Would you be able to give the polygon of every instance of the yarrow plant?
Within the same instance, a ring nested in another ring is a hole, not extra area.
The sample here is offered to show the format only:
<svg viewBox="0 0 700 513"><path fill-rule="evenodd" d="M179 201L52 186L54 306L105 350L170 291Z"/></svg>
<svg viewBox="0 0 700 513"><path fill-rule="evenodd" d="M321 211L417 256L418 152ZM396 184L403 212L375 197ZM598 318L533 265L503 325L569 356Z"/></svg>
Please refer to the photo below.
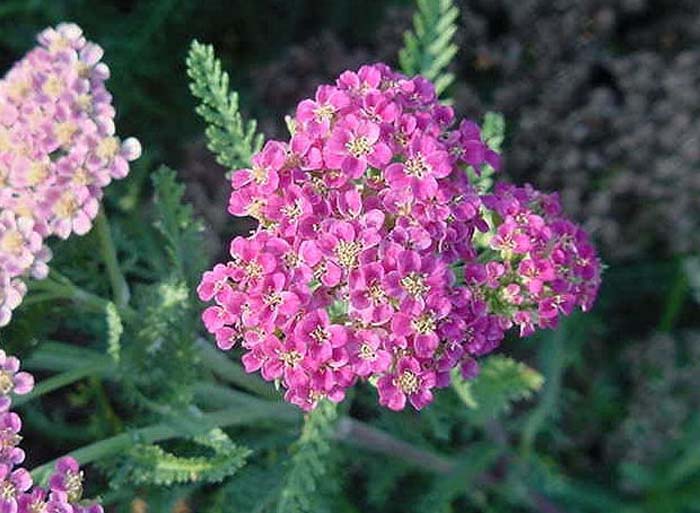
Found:
<svg viewBox="0 0 700 513"><path fill-rule="evenodd" d="M561 314L569 315L575 307L590 309L600 282L600 264L586 234L562 215L557 196L500 183L487 195L474 186L484 167L500 168L500 157L483 139L479 125L466 119L458 123L452 108L439 102L433 84L421 76L405 77L381 63L342 73L335 84L319 86L315 97L298 103L289 141L269 141L252 157L250 167L233 172L229 212L235 216L251 216L260 224L249 237L236 237L230 244L230 260L205 273L198 290L201 300L215 302L203 312L203 322L224 351L240 344L245 351L242 360L247 372L259 371L264 379L282 384L286 400L310 411L323 397L338 403L357 380L365 379L377 386L380 404L401 411L408 403L418 410L433 401L433 389L447 386L456 367L466 379L477 375L477 358L495 350L513 324L524 337L539 327L554 327Z"/></svg>
<svg viewBox="0 0 700 513"><path fill-rule="evenodd" d="M164 167L152 173L153 207L140 209L144 182L135 178L111 228L100 204L106 185L128 175L130 163L142 152L138 140L118 138L101 48L87 41L76 24L62 24L39 34L39 43L0 80L0 325L19 317L4 333L18 349L33 347L23 366L45 377L38 387L17 359L0 350L0 513L99 513L103 510L217 512L256 509L284 513L322 511L342 487L328 473L344 455L334 441L401 459L438 475L464 475L461 458L475 478L515 456L504 444L463 445L515 401L530 397L544 381L537 371L504 355L491 355L511 329L521 336L556 326L562 316L592 307L600 282L600 262L585 232L563 215L557 195L492 181L501 164L502 117L487 114L483 129L473 121L457 119L452 108L438 99L453 80L448 71L458 11L449 0L418 0L414 29L400 58L404 75L381 63L346 72L300 103L288 120L289 139L265 141L254 120L245 119L212 47L193 42L186 64L210 148L231 172L230 215L257 219L258 228L229 242L230 258L207 271L203 229L173 171ZM424 448L411 446L392 425L408 418L385 410L422 409L434 400L435 390L453 385L425 414ZM52 430L33 460L73 451L26 471L19 409L31 432ZM49 238L86 234L95 223L96 237L67 243L68 258L55 259L49 272ZM440 481L415 510L446 510L455 493ZM83 501L83 475L80 464L96 466L104 493L98 501ZM379 409L367 404L367 387L359 388L350 408L336 407L356 383L369 382L378 392ZM377 473L365 453L353 454L368 484ZM204 328L213 334L220 349L241 354L240 363L201 341ZM521 445L525 454L539 427L530 421ZM298 441L286 456L290 430L303 424ZM288 404L278 401L274 388L246 370L283 389ZM440 455L430 451L431 439L440 437ZM89 417L89 427L74 428L74 420ZM384 483L411 477L391 472ZM396 508L415 501L411 493Z"/></svg>
<svg viewBox="0 0 700 513"><path fill-rule="evenodd" d="M19 305L26 291L25 278L46 278L51 254L44 241L52 235L65 239L74 233L80 235L87 233L98 212L104 188L114 179L124 178L129 172L129 162L139 157L142 148L134 137L122 141L115 135L113 99L104 85L110 74L108 66L101 62L103 51L98 45L87 41L76 24L62 24L43 31L38 37L39 45L14 66L0 82L0 222L0 327L10 321L13 309Z"/></svg>
<svg viewBox="0 0 700 513"><path fill-rule="evenodd" d="M83 501L83 475L76 460L70 456L57 460L54 473L50 476L47 488L33 485L31 474L21 466L25 459L25 452L20 448L22 421L17 413L10 411L13 395L23 395L32 391L35 379L28 373L20 371L20 361L15 357L6 355L4 351L0 349L0 510L6 513L31 513L48 511L66 513L102 513L102 507L94 501Z"/></svg>

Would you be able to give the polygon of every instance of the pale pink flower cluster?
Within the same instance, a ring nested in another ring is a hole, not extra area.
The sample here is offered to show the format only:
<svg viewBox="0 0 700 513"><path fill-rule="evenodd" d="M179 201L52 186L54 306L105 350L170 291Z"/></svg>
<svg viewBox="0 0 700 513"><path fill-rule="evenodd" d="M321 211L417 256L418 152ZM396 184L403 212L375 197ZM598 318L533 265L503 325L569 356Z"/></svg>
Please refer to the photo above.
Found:
<svg viewBox="0 0 700 513"><path fill-rule="evenodd" d="M251 167L233 173L229 211L233 216L253 216L261 225L250 237L235 237L230 246L231 260L205 273L198 289L201 300L215 302L203 312L203 321L224 351L239 343L245 350L242 360L247 372L259 371L264 379L281 383L287 400L309 411L322 397L338 402L358 379L368 379L378 390L380 403L396 411L409 403L418 410L432 401L434 388L448 386L453 368L459 368L465 377L472 377L478 369L475 358L495 350L509 326L553 326L558 313L569 313L573 304L589 307L598 285L598 261L583 233L547 206L556 199L501 186L485 198L471 185L467 169L479 174L486 164L498 169L500 157L485 144L479 127L470 120L455 124L453 109L438 102L433 85L422 77L408 78L379 63L343 73L334 85L320 85L314 97L298 104L290 141L270 141L252 159ZM513 295L507 309L492 298ZM552 272L537 274L546 261ZM522 245L511 249L511 238ZM493 263L501 266L493 276Z"/></svg>
<svg viewBox="0 0 700 513"><path fill-rule="evenodd" d="M12 395L25 395L33 389L34 379L29 373L19 371L20 363L16 357L8 356L0 348L0 510L4 513L33 513L42 512L65 513L103 513L103 508L94 502L82 500L83 488L83 475L75 459L68 457L58 460L53 475L49 478L48 489L33 485L32 477L28 471L20 465L25 461L25 452L18 446L22 439L20 434L22 423L19 415L11 411Z"/></svg>
<svg viewBox="0 0 700 513"><path fill-rule="evenodd" d="M104 51L96 44L86 41L80 28L73 24L63 24L43 31L38 37L39 45L13 66L0 83L0 326L8 324L13 309L19 305L26 290L23 279L28 276L39 279L45 277L48 271L47 263L51 255L44 240L52 234L64 239L73 233L80 235L87 233L98 211L103 188L113 180L125 177L129 170L128 162L137 158L141 151L138 141L132 138L122 141L115 135L113 99L104 85L110 70L101 60Z"/></svg>

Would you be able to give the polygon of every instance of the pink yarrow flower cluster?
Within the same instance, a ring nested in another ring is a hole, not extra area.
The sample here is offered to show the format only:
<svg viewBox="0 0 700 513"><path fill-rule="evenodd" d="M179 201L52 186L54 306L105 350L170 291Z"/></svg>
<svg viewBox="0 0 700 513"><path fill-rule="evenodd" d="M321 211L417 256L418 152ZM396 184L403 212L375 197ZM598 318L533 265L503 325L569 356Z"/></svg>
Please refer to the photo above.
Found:
<svg viewBox="0 0 700 513"><path fill-rule="evenodd" d="M569 315L577 306L585 312L592 307L600 284L600 263L585 231L575 224L563 217L558 195L538 192L529 185L520 187L498 182L493 193L483 198L483 203L499 220L489 246L495 253L488 255L486 265L468 265L464 276L470 284L480 288L492 311L498 312L505 328L516 325L522 336L530 335L538 328L555 328L560 314Z"/></svg>
<svg viewBox="0 0 700 513"><path fill-rule="evenodd" d="M555 277L540 278L540 289L531 278L512 278L530 293L521 303L523 313L530 313L533 325L552 326L557 314L570 312L569 303L590 306L598 284L598 260L583 248L583 232L561 219L558 213L536 214L549 197L536 195L511 213L515 223L529 223L529 212L539 216L538 232L519 228L500 229L510 221L496 219L510 197L503 188L484 198L469 181L467 168L478 174L486 164L498 169L500 158L483 140L479 126L467 120L457 124L452 109L438 102L433 85L422 77L408 78L379 63L343 73L333 85L320 85L314 97L298 104L290 141L268 141L247 168L233 172L229 212L235 216L251 216L259 221L259 228L248 237L235 237L230 246L231 260L205 273L198 289L201 300L215 303L203 312L203 321L223 351L241 345L245 369L282 385L287 400L308 411L322 398L342 401L348 388L361 379L371 381L378 390L380 404L397 411L409 404L419 410L433 400L433 389L449 385L452 370L458 367L466 378L475 376L476 358L495 350L513 322L523 325L518 315L505 315L489 295L503 293L513 273L525 272L527 254L536 266L549 260ZM476 239L521 236L537 239L523 245L517 258L477 245ZM485 281L489 264L481 259L485 252L506 268L499 281ZM587 259L592 270L568 270ZM531 315L535 301L538 315ZM561 249L549 248L547 240Z"/></svg>
<svg viewBox="0 0 700 513"><path fill-rule="evenodd" d="M122 141L115 135L113 99L104 84L109 77L109 69L101 60L104 51L97 45L86 41L80 28L73 24L62 24L44 31L38 35L39 45L13 66L0 82L0 326L7 324L26 291L24 280L27 276L41 280L48 272L47 263L51 255L45 243L47 237L54 235L64 239L73 234L83 235L90 230L92 221L97 214L104 187L113 180L125 177L129 170L129 162L139 157L142 147L133 137Z"/></svg>
<svg viewBox="0 0 700 513"><path fill-rule="evenodd" d="M103 508L93 501L82 500L83 488L83 475L76 460L70 457L65 457L57 461L53 475L50 477L47 488L34 486L30 473L20 465L25 461L25 452L18 446L22 439L20 434L22 422L18 414L10 411L13 395L25 395L33 389L34 379L30 374L20 371L20 361L15 357L9 356L0 348L0 510L4 513L25 513L48 512L73 513L103 513Z"/></svg>

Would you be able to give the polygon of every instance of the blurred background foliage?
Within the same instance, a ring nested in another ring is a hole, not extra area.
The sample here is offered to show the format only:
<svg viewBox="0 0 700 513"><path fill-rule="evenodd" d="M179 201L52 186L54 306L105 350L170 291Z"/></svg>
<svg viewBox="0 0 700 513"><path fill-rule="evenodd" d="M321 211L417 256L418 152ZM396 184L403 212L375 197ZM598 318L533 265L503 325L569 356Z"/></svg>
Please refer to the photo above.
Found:
<svg viewBox="0 0 700 513"><path fill-rule="evenodd" d="M444 394L422 415L380 413L360 390L353 402L351 413L416 446L458 459L457 466L437 474L344 447L334 447L326 492L332 499L330 511L637 512L700 512L700 366L700 266L696 257L700 234L700 3L696 0L461 0L457 57L450 69L456 77L448 92L459 114L481 118L488 109L506 115L505 176L548 190L560 190L566 210L593 233L607 266L602 294L592 315L571 317L559 330L504 345L504 350L543 373L544 387L497 420L478 421L455 394ZM110 188L109 199L118 206L145 204L152 192L146 175L156 161L177 168L188 198L205 222L210 259L230 236L249 228L234 222L225 212L228 191L224 173L203 145L203 125L194 113L184 62L191 39L212 43L240 94L244 113L256 118L268 137L284 133L283 116L301 99L345 69L379 59L394 65L413 11L413 2L394 0L275 0L255 1L135 0L0 0L0 70L8 67L28 49L39 29L66 19L79 23L91 39L105 46L121 133L138 136L147 154L128 182ZM241 511L267 510L246 491L278 487L273 456L249 462L250 469L210 496L214 505L238 504ZM56 454L109 429L110 412L95 411L87 432L67 427L38 454ZM126 502L133 511L190 511L185 487L176 493L153 492ZM50 421L30 409L27 414L30 432L44 432ZM64 250L65 262L89 250L89 243ZM67 395L70 405L87 403L85 388ZM27 313L14 330L42 315L39 310ZM280 449L294 438L290 436L267 444ZM238 436L251 445L254 433L243 431ZM507 447L495 457L492 448Z"/></svg>

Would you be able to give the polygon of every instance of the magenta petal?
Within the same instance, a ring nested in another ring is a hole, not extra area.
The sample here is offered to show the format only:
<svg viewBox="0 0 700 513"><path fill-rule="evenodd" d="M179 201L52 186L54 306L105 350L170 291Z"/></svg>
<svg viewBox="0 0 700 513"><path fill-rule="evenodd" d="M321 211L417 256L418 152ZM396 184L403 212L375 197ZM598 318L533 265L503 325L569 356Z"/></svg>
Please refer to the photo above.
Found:
<svg viewBox="0 0 700 513"><path fill-rule="evenodd" d="M397 313L392 320L391 325L393 333L399 336L407 336L412 333L411 324L411 319L406 315L402 313Z"/></svg>

